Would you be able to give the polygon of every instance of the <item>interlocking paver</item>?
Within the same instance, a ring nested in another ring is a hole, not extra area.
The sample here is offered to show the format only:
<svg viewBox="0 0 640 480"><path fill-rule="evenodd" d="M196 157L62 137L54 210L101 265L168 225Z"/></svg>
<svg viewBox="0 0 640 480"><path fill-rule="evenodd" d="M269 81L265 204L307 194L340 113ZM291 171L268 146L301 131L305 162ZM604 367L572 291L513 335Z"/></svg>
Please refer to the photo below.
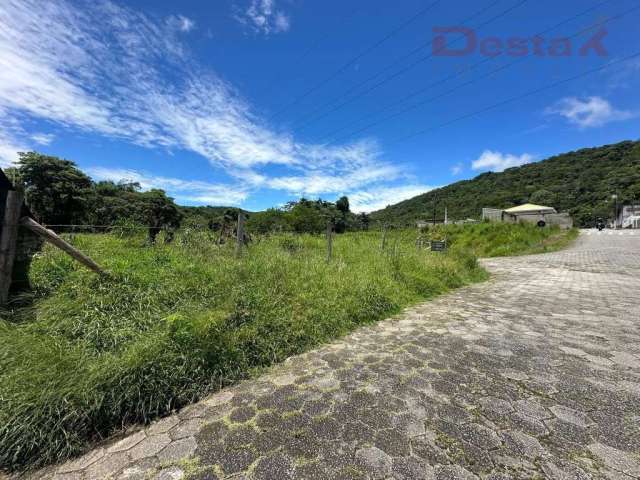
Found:
<svg viewBox="0 0 640 480"><path fill-rule="evenodd" d="M117 479L160 478L227 479L476 479L640 479L640 345L640 236L623 235L607 236L583 234L572 248L551 254L482 260L494 276L488 282L467 287L411 308L396 317L356 331L349 336L275 366L270 373L229 388L125 438L113 442L57 468L58 477L46 472L44 478L73 478L92 480L94 475Z"/></svg>

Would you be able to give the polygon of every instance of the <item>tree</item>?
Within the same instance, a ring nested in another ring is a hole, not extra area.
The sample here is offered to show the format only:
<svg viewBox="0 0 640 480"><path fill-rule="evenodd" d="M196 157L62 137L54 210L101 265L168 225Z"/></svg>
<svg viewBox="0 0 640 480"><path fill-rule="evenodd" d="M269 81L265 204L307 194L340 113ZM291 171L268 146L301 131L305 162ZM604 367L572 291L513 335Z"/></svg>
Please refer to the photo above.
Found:
<svg viewBox="0 0 640 480"><path fill-rule="evenodd" d="M91 195L93 183L90 178L77 168L74 162L34 152L20 152L16 170L11 174L23 187L26 201L32 212L40 222L47 224L66 224L81 223L85 218L88 201Z"/></svg>
<svg viewBox="0 0 640 480"><path fill-rule="evenodd" d="M530 203L536 204L544 206L549 206L553 207L556 203L556 199L555 195L551 192L545 189L541 189L532 193L529 199Z"/></svg>
<svg viewBox="0 0 640 480"><path fill-rule="evenodd" d="M247 220L247 229L252 232L263 234L272 232L285 231L291 229L287 221L286 214L281 209L271 208L264 211L255 213Z"/></svg>
<svg viewBox="0 0 640 480"><path fill-rule="evenodd" d="M171 197L166 196L165 192L160 189L152 189L146 192L138 193L141 203L141 210L145 223L148 227L149 240L151 243L155 242L157 234L163 229L167 230L168 240L170 241L172 237L173 231L179 228L182 217L181 213Z"/></svg>
<svg viewBox="0 0 640 480"><path fill-rule="evenodd" d="M350 207L348 197L344 196L341 196L336 202L336 207L338 211L342 212L344 218L349 211L350 211Z"/></svg>
<svg viewBox="0 0 640 480"><path fill-rule="evenodd" d="M322 201L311 201L303 198L296 203L290 206L286 216L289 224L294 231L300 233L320 233L325 231L327 222L330 218L327 214Z"/></svg>
<svg viewBox="0 0 640 480"><path fill-rule="evenodd" d="M362 230L368 230L370 221L369 216L367 213L363 212L358 215L358 221L359 225Z"/></svg>

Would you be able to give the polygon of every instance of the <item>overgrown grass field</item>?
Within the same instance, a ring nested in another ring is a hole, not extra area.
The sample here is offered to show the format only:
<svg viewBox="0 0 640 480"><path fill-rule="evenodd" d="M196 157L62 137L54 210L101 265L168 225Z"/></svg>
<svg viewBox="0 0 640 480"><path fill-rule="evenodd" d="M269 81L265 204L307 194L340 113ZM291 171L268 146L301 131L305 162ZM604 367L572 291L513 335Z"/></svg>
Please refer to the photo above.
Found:
<svg viewBox="0 0 640 480"><path fill-rule="evenodd" d="M96 276L57 250L47 246L35 259L30 274L34 289L32 305L4 314L0 326L0 469L16 470L41 466L83 452L91 443L130 423L147 421L189 403L211 391L242 378L259 369L400 311L404 307L487 276L476 262L476 255L514 253L542 245L559 232L530 226L480 225L465 228L449 227L446 234L453 247L448 253L433 253L415 247L415 231L390 231L384 253L380 250L380 232L349 233L335 237L333 259L326 262L326 240L319 236L278 235L258 240L238 259L231 244L217 246L205 232L181 231L172 244L145 245L143 237L120 237L116 235L78 235L73 242L112 273L107 279Z"/></svg>

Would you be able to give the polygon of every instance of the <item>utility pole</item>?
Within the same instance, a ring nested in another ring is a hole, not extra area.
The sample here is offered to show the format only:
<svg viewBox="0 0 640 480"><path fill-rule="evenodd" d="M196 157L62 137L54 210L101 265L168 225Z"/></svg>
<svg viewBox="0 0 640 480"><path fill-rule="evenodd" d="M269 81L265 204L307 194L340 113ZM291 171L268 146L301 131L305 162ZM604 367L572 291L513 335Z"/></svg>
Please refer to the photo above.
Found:
<svg viewBox="0 0 640 480"><path fill-rule="evenodd" d="M244 215L242 211L239 211L237 220L236 241L236 254L238 257L241 256L244 243Z"/></svg>
<svg viewBox="0 0 640 480"><path fill-rule="evenodd" d="M438 197L434 196L433 217L433 226L437 225L436 224L436 212L437 202L437 198Z"/></svg>
<svg viewBox="0 0 640 480"><path fill-rule="evenodd" d="M447 206L445 206L444 215L444 224L447 225L448 223L448 217Z"/></svg>
<svg viewBox="0 0 640 480"><path fill-rule="evenodd" d="M333 234L332 236L333 228L333 222L328 220L326 228L327 250L327 262L330 262L332 255L332 240Z"/></svg>
<svg viewBox="0 0 640 480"><path fill-rule="evenodd" d="M614 229L617 229L617 222L618 206L618 202L617 204L618 197L617 193L615 194L613 194L611 198L614 200L614 208L613 225Z"/></svg>

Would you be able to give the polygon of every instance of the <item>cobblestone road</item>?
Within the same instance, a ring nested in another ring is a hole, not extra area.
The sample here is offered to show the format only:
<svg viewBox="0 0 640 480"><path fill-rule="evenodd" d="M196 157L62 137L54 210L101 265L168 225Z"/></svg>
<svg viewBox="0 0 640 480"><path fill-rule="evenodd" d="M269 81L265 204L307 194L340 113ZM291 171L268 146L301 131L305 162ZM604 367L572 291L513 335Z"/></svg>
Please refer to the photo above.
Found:
<svg viewBox="0 0 640 480"><path fill-rule="evenodd" d="M339 341L290 360L261 377L230 388L127 437L97 449L83 457L41 474L61 479L220 479L477 479L640 479L640 235L582 235L571 249L554 254L490 260L483 262L494 275L491 281L468 287L405 311L402 315L361 330Z"/></svg>

